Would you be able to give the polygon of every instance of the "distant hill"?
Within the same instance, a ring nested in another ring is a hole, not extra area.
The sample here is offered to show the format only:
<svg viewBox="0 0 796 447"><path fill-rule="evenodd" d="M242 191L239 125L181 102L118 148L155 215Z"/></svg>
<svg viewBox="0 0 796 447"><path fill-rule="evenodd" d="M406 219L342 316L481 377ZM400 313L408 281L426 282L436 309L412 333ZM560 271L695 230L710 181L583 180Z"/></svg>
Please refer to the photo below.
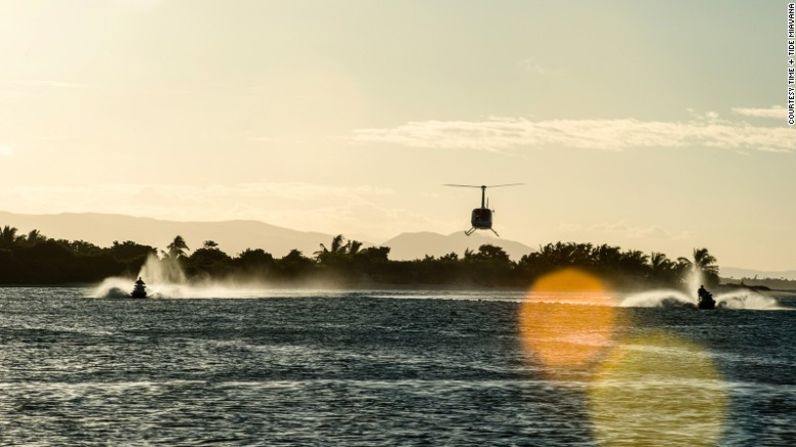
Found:
<svg viewBox="0 0 796 447"><path fill-rule="evenodd" d="M518 242L477 233L468 237L462 232L458 232L447 235L431 232L414 232L410 233L403 233L380 244L391 247L390 259L397 260L407 260L423 258L426 254L435 256L439 256L454 252L460 255L467 249L477 250L480 245L490 244L502 247L512 259L518 259L522 256L535 250L530 247Z"/></svg>
<svg viewBox="0 0 796 447"><path fill-rule="evenodd" d="M121 241L129 240L163 249L178 234L184 238L191 249L199 248L205 240L215 240L226 253L234 255L247 248L261 248L279 257L288 253L291 249L296 248L308 256L318 249L320 243L328 243L333 236L316 232L303 232L250 220L238 220L215 222L183 222L110 214L84 213L70 213L47 215L18 214L0 211L0 226L9 225L18 228L22 234L36 228L48 237L80 240L84 240L103 246L109 246L115 240Z"/></svg>
<svg viewBox="0 0 796 447"><path fill-rule="evenodd" d="M277 257L283 256L295 247L309 257L319 249L319 244L324 243L328 245L334 235L317 232L299 231L251 220L236 220L212 222L185 222L112 214L90 213L34 214L19 214L0 211L0 226L7 225L17 227L21 234L36 228L48 237L87 241L103 246L109 246L114 241L130 240L162 249L178 234L184 237L191 249L199 248L204 240L213 240L227 253L234 255L247 248L261 248ZM461 255L467 247L476 250L482 244L500 245L514 260L532 251L530 247L520 243L479 233L466 237L462 231L447 235L430 232L402 233L380 245L391 247L390 260L421 259L427 254L438 256L453 252ZM363 241L366 247L373 244Z"/></svg>
<svg viewBox="0 0 796 447"><path fill-rule="evenodd" d="M722 277L739 279L744 278L753 278L756 276L760 279L770 278L775 279L784 279L793 281L796 280L796 270L780 271L768 271L748 269L732 267L721 267L720 272Z"/></svg>

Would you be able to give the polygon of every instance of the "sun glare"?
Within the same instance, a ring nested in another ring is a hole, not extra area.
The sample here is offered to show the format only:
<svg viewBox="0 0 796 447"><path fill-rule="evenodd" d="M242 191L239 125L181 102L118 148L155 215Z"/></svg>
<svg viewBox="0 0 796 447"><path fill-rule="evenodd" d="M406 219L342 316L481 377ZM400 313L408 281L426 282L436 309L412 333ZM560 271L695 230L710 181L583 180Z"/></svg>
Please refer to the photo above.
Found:
<svg viewBox="0 0 796 447"><path fill-rule="evenodd" d="M698 345L662 331L658 331L651 334L633 338L619 344L601 362L589 387L589 404L594 434L600 445L609 447L623 445L650 446L687 445L692 447L713 446L719 441L725 419L728 397L721 376L708 352Z"/></svg>
<svg viewBox="0 0 796 447"><path fill-rule="evenodd" d="M528 293L520 309L520 328L523 344L534 356L546 366L555 368L564 367L585 367L591 362L610 344L616 322L615 297L601 279L591 274L574 268L567 268L544 276L537 280Z"/></svg>

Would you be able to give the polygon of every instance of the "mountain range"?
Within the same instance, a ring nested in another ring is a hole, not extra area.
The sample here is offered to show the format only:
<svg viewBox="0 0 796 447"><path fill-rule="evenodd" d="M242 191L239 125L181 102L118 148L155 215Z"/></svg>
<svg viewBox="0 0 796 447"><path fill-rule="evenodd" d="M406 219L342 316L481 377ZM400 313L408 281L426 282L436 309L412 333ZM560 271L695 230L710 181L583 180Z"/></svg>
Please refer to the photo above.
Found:
<svg viewBox="0 0 796 447"><path fill-rule="evenodd" d="M432 232L421 232L401 233L379 245L391 247L390 258L398 260L407 259L418 259L428 255L439 256L454 252L462 255L466 249L477 250L482 244L489 244L502 247L511 258L517 260L522 256L534 251L531 247L515 241L477 233L467 236L462 231L444 235Z"/></svg>
<svg viewBox="0 0 796 447"><path fill-rule="evenodd" d="M186 222L112 214L88 213L36 214L20 214L0 211L0 226L9 225L18 228L20 235L36 228L43 234L52 238L87 241L102 246L107 246L116 241L130 240L162 249L177 235L181 235L192 249L198 248L205 240L212 240L218 243L220 248L230 254L236 254L247 248L260 248L280 258L294 248L309 256L318 249L321 243L328 245L334 235L318 232L300 231L251 220L235 220L211 222ZM475 250L482 244L500 245L514 260L532 251L530 247L518 242L476 233L469 237L460 232L445 235L431 232L401 233L380 244L365 241L364 246L378 245L391 247L390 258L396 260L419 259L427 255L439 256L452 252L462 255L467 248Z"/></svg>
<svg viewBox="0 0 796 447"><path fill-rule="evenodd" d="M236 220L209 222L186 222L113 214L88 213L36 214L22 214L0 211L0 226L9 225L19 229L20 235L36 228L48 237L88 241L101 246L108 246L114 241L130 240L162 249L178 234L186 240L190 248L198 248L206 240L213 240L227 253L236 254L248 248L261 248L277 257L285 256L294 247L309 257L319 249L320 243L329 244L333 235L320 232L300 231L253 220ZM468 237L460 231L446 235L432 232L408 232L402 233L379 244L365 241L364 246L380 245L391 247L390 259L397 260L421 259L426 255L440 256L452 252L462 255L466 249L476 250L482 243L500 246L515 260L534 250L528 245L507 239L494 237L486 233L476 233ZM730 267L721 267L721 276L728 278L781 278L796 280L796 270L780 271L769 271Z"/></svg>
<svg viewBox="0 0 796 447"><path fill-rule="evenodd" d="M761 279L768 278L777 279L796 280L796 270L776 271L758 270L733 267L721 267L721 276L727 278L733 278L737 279L748 278L754 278L756 277Z"/></svg>

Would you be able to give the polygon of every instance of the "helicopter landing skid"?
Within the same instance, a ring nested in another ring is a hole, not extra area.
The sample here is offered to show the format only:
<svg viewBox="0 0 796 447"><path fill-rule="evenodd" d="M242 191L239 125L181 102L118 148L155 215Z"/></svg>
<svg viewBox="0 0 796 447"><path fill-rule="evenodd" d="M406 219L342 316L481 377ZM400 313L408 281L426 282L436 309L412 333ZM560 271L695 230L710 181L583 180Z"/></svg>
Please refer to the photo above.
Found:
<svg viewBox="0 0 796 447"><path fill-rule="evenodd" d="M469 236L477 230L477 228L473 227L463 232L468 236ZM489 230L493 232L497 237L501 237L500 236L493 228L489 228Z"/></svg>

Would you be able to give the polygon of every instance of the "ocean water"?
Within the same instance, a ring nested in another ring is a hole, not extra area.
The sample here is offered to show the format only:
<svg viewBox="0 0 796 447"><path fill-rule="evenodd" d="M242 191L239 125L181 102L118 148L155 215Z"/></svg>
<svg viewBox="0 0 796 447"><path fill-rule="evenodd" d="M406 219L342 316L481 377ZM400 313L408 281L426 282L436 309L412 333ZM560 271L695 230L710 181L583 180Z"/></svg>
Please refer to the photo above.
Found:
<svg viewBox="0 0 796 447"><path fill-rule="evenodd" d="M246 292L247 298L97 299L81 288L0 288L0 445L295 445L299 446L458 445L577 446L650 445L793 446L796 439L796 397L795 300L784 295L760 305L702 312L661 299L651 306L648 295L613 308L544 302L529 305L523 292L364 291L352 292L294 291Z"/></svg>

